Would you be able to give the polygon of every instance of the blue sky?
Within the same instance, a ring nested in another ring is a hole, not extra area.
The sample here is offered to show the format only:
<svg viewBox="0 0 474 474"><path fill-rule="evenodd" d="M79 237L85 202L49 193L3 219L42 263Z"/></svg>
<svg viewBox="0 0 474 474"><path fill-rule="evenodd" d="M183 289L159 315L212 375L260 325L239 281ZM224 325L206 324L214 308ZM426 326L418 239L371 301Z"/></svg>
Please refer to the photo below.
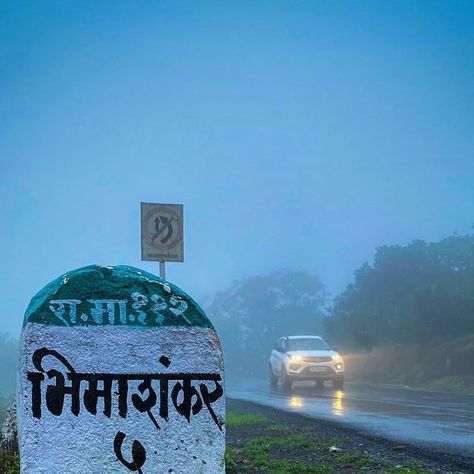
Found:
<svg viewBox="0 0 474 474"><path fill-rule="evenodd" d="M140 261L139 201L184 203L186 218L185 235L186 263L168 265L168 277L202 302L235 279L287 267L303 268L319 274L334 295L351 280L354 269L371 257L377 245L404 243L416 238L436 240L455 232L469 232L474 222L474 3L469 1L231 1L0 1L0 244L2 251L0 330L19 334L23 313L32 295L51 279L68 270L92 263L111 264L126 263L157 272L157 264Z"/></svg>

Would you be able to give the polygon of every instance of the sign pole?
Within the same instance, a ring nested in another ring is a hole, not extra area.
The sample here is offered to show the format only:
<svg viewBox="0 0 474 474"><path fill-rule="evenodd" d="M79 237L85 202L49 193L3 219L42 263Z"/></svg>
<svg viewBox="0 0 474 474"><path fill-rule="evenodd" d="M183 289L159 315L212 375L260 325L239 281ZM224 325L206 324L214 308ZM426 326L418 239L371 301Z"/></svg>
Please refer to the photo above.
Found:
<svg viewBox="0 0 474 474"><path fill-rule="evenodd" d="M140 204L141 214L141 258L145 261L159 261L159 274L161 279L166 280L166 262L184 262L184 254L183 229L184 226L183 209L183 204L143 203Z"/></svg>
<svg viewBox="0 0 474 474"><path fill-rule="evenodd" d="M159 264L159 268L160 278L164 280L166 280L166 271L165 262L164 260L160 260Z"/></svg>

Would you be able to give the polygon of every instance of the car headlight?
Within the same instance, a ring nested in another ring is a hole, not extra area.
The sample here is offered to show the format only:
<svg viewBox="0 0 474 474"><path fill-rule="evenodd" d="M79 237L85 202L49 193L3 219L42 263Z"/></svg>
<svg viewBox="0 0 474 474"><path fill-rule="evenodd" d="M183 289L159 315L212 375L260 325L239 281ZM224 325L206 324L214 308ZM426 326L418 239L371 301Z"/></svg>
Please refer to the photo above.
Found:
<svg viewBox="0 0 474 474"><path fill-rule="evenodd" d="M302 356L298 355L291 355L290 357L290 361L293 362L301 362L302 360Z"/></svg>
<svg viewBox="0 0 474 474"><path fill-rule="evenodd" d="M335 363L336 362L342 363L343 361L342 357L338 354L334 355L333 354L332 359Z"/></svg>

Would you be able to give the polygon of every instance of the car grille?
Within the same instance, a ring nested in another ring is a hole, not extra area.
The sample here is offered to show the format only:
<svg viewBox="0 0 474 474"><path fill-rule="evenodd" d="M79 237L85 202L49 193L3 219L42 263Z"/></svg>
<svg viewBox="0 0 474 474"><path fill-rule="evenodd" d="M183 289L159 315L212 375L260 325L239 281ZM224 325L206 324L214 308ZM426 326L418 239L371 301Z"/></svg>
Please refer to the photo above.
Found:
<svg viewBox="0 0 474 474"><path fill-rule="evenodd" d="M332 357L330 356L325 356L321 357L303 357L303 361L306 362L328 362L332 360Z"/></svg>

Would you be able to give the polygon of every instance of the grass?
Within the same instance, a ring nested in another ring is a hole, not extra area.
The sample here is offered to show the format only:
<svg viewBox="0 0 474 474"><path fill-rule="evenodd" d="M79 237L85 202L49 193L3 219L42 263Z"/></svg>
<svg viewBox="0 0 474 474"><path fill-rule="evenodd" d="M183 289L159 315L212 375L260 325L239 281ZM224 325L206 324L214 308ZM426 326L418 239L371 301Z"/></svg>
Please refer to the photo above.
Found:
<svg viewBox="0 0 474 474"><path fill-rule="evenodd" d="M11 395L7 395L3 393L0 392L0 426L2 426L5 418L6 412L8 408L11 404L15 396Z"/></svg>
<svg viewBox="0 0 474 474"><path fill-rule="evenodd" d="M419 385L419 388L430 390L442 391L466 394L470 395L474 395L474 377L470 376L471 377L464 376L455 375L431 380L423 383Z"/></svg>
<svg viewBox="0 0 474 474"><path fill-rule="evenodd" d="M335 444L334 440L316 441L302 434L279 437L259 437L251 439L245 446L244 451L245 457L244 464L253 471L275 474L326 474L340 472L338 468L335 472L331 465L325 464L317 466L285 459L271 459L271 452L274 447L283 446L294 449L299 449L303 451L316 450ZM332 457L334 461L345 468L353 467L360 469L372 466L376 462L371 456L359 456L351 454L344 454ZM408 467L400 467L386 468L380 471L381 474L433 474L437 471L425 469L423 461L412 461ZM0 474L20 474L19 456L4 453L0 451ZM239 464L237 460L238 454L234 448L226 446L225 457L226 470L235 471Z"/></svg>
<svg viewBox="0 0 474 474"><path fill-rule="evenodd" d="M305 434L290 434L292 435L280 436L262 436L251 439L245 446L244 450L247 454L252 455L257 454L261 452L270 450L275 447L279 447L283 446L289 449L296 449L308 452L329 448L331 446L339 444L338 440L334 439L322 440L317 440Z"/></svg>
<svg viewBox="0 0 474 474"><path fill-rule="evenodd" d="M382 470L380 474L434 474L440 471L433 470L429 469L424 469L408 467L393 467L395 468L390 468Z"/></svg>
<svg viewBox="0 0 474 474"><path fill-rule="evenodd" d="M331 454L329 450L330 446L343 447L340 439L334 438L317 438L313 435L300 431L295 434L295 428L283 423L273 423L265 416L238 414L230 411L227 415L227 423L231 426L243 426L246 432L245 425L255 425L260 428L251 431L261 435L252 437L246 437L246 442L235 447L227 447L225 456L226 464L226 472L235 474L244 473L275 474L335 474L339 472L376 472L382 474L433 474L437 471L427 469L422 461L413 460L399 467L389 467L393 460L380 459L366 453L356 453L346 452Z"/></svg>
<svg viewBox="0 0 474 474"><path fill-rule="evenodd" d="M348 469L352 472L367 469L372 472L371 468L376 468L380 474L433 474L437 472L426 468L423 462L414 460L406 466L381 468L374 457L367 455L360 455L349 453L345 453L334 455L329 454L329 447L334 446L341 447L341 441L335 438L319 439L304 433L291 434L291 428L283 423L272 423L266 416L249 414L239 414L229 411L226 417L227 425L232 426L260 425L265 436L257 436L248 440L241 448L226 447L225 454L226 472L236 473L245 472L273 474L330 474L344 471ZM4 453L0 450L0 474L20 474L19 456ZM304 461L294 460L295 455Z"/></svg>
<svg viewBox="0 0 474 474"><path fill-rule="evenodd" d="M346 372L354 380L407 385L428 390L444 391L470 395L474 395L474 375L470 362L474 356L474 333L456 338L437 339L429 344L424 343L381 345L366 353L358 352L346 356Z"/></svg>
<svg viewBox="0 0 474 474"><path fill-rule="evenodd" d="M273 459L267 459L265 462L258 465L253 465L261 470L258 472L265 472L273 474L327 474L333 472L333 468L328 465L315 466L293 461Z"/></svg>
<svg viewBox="0 0 474 474"><path fill-rule="evenodd" d="M279 423L275 423L277 424L272 424L267 427L267 429L273 432L282 432L287 430L288 428L285 424Z"/></svg>
<svg viewBox="0 0 474 474"><path fill-rule="evenodd" d="M409 464L409 466L403 467L396 467L385 469L380 474L434 474L440 471L438 471L427 469L422 461L413 460Z"/></svg>
<svg viewBox="0 0 474 474"><path fill-rule="evenodd" d="M20 474L20 460L19 455L13 454L8 454L4 452L0 451L0 473L5 474Z"/></svg>
<svg viewBox="0 0 474 474"><path fill-rule="evenodd" d="M333 440L325 441L315 440L304 434L295 434L284 436L261 436L253 438L246 443L243 454L248 462L251 469L270 473L281 474L291 474L312 473L321 474L333 472L333 468L329 465L325 464L317 466L303 463L297 461L286 459L276 459L271 457L272 449L283 446L288 449L306 452L310 452L328 447Z"/></svg>
<svg viewBox="0 0 474 474"><path fill-rule="evenodd" d="M372 457L367 455L361 456L356 455L352 454L342 454L334 457L335 462L349 466L354 466L358 468L369 467L374 465L377 461Z"/></svg>
<svg viewBox="0 0 474 474"><path fill-rule="evenodd" d="M226 468L231 470L236 468L236 464L235 457L236 457L234 449L230 447L226 447L225 452L225 456L224 456Z"/></svg>
<svg viewBox="0 0 474 474"><path fill-rule="evenodd" d="M314 440L303 434L294 434L282 435L288 428L284 423L271 424L269 419L263 415L240 414L229 411L226 416L226 426L241 426L257 424L265 424L265 429L272 433L272 436L261 436L253 438L247 442L241 452L228 446L225 453L226 469L232 472L237 472L238 466L243 465L248 470L276 474L325 474L333 472L333 468L328 465L316 466L293 460L272 458L272 449L283 446L288 449L310 452L316 449L327 448L334 444L335 440L330 440L323 442Z"/></svg>
<svg viewBox="0 0 474 474"><path fill-rule="evenodd" d="M238 414L231 412L227 412L226 417L226 422L227 426L237 426L253 424L260 423L267 423L270 421L265 416L261 415L242 414Z"/></svg>
<svg viewBox="0 0 474 474"><path fill-rule="evenodd" d="M325 474L333 471L332 467L327 465L319 466L308 465L297 461L284 459L278 459L272 458L271 454L272 448L283 446L293 449L298 449L304 451L312 451L315 447L315 441L304 435L299 434L297 435L275 436L264 436L256 437L247 442L243 450L244 459L237 460L238 454L235 449L227 446L225 454L226 470L232 471L236 471L240 463L244 463L248 469L275 474L299 474L303 473L314 474ZM266 424L265 428L274 433L281 433L289 428L283 424L270 424L270 420L266 417L261 415L245 414L239 414L229 411L226 415L226 422L227 426L241 426L259 424Z"/></svg>

